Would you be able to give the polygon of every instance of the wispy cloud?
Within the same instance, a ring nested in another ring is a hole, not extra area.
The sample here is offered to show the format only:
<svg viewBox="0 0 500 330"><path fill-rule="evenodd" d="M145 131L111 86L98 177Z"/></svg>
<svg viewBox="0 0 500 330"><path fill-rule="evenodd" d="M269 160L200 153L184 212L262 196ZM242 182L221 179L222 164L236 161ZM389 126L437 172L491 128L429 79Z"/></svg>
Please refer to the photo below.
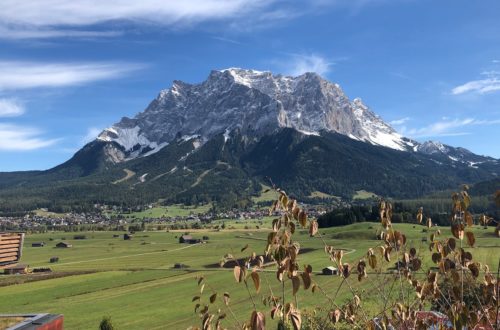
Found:
<svg viewBox="0 0 500 330"><path fill-rule="evenodd" d="M105 1L91 0L46 0L42 1L34 0L2 0L0 4L0 21L5 29L18 32L10 37L17 37L24 38L42 38L64 36L87 37L93 33L97 36L107 36L101 32L79 31L80 28L92 26L109 22L124 21L141 24L177 27L191 25L206 21L213 21L231 19L235 19L246 15L273 11L272 6L278 0L185 0L181 1L171 0L109 0Z"/></svg>
<svg viewBox="0 0 500 330"><path fill-rule="evenodd" d="M43 132L36 128L9 124L0 123L0 151L23 151L39 149L53 145L60 140L57 139L47 139L41 136Z"/></svg>
<svg viewBox="0 0 500 330"><path fill-rule="evenodd" d="M410 120L410 117L405 117L400 119L394 120L389 122L389 124L394 125L396 126L405 124L406 122Z"/></svg>
<svg viewBox="0 0 500 330"><path fill-rule="evenodd" d="M215 40L216 40L228 43L239 45L243 45L243 43L233 39L217 36L212 36L211 38Z"/></svg>
<svg viewBox="0 0 500 330"><path fill-rule="evenodd" d="M127 22L136 25L141 25L165 27L175 29L191 27L204 22L219 22L228 23L233 30L242 31L269 26L301 16L323 12L327 8L349 8L357 12L370 5L388 3L393 2L388 0L230 0L108 0L104 1L94 0L43 0L1 0L0 5L0 31L9 31L9 33L0 33L0 39L25 39L67 37L107 37L122 33L113 31L96 31L92 28L111 22Z"/></svg>
<svg viewBox="0 0 500 330"><path fill-rule="evenodd" d="M316 54L305 55L301 55L293 54L285 63L285 73L295 76L300 75L307 72L314 72L320 75L324 75L331 71L332 67L334 63L325 58L321 56Z"/></svg>
<svg viewBox="0 0 500 330"><path fill-rule="evenodd" d="M496 71L485 71L480 74L487 78L475 80L470 81L458 86L454 87L450 92L454 95L458 95L468 93L474 93L483 94L492 92L496 91L500 91L500 72Z"/></svg>
<svg viewBox="0 0 500 330"><path fill-rule="evenodd" d="M9 40L36 39L61 38L99 38L114 37L122 35L123 31L89 31L85 30L63 29L58 30L49 28L30 27L22 26L24 27L12 26L4 26L0 25L0 39Z"/></svg>
<svg viewBox="0 0 500 330"><path fill-rule="evenodd" d="M452 136L467 135L471 133L465 130L469 127L483 125L500 125L500 119L488 120L480 120L472 118L467 118L463 119L445 119L420 128L412 128L400 127L400 133L406 136L415 138L426 137Z"/></svg>
<svg viewBox="0 0 500 330"><path fill-rule="evenodd" d="M4 61L0 61L0 91L6 90L24 89L46 87L60 87L78 85L89 82L116 78L138 69L143 68L143 66L138 64L124 63L46 63L33 62Z"/></svg>
<svg viewBox="0 0 500 330"><path fill-rule="evenodd" d="M0 117L15 117L23 115L25 111L25 107L16 100L12 99L0 99Z"/></svg>

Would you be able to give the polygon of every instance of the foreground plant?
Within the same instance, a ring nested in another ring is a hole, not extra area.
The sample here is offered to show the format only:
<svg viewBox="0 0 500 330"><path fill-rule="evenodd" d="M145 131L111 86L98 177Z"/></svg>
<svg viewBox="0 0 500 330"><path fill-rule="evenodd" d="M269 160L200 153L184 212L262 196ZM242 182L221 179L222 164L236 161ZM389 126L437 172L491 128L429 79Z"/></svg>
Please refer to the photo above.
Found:
<svg viewBox="0 0 500 330"><path fill-rule="evenodd" d="M382 228L377 235L382 244L367 250L365 257L354 263L343 262L344 250L328 245L319 231L316 219L309 219L304 209L282 189L275 189L279 196L270 209L270 215L277 215L267 236L267 242L263 256L253 252L243 258L237 259L234 252L225 256L221 264L234 263L233 272L235 281L243 285L251 302L251 313L246 321L240 322L231 308L229 293L220 294L207 284L204 277L197 278L200 294L194 297L195 311L200 317L203 330L221 329L229 314L233 323L232 328L259 330L265 329L266 315L278 320L278 329L326 329L331 328L386 329L391 327L398 329L427 329L432 326L458 329L473 328L479 325L499 329L499 274L491 273L489 267L474 260L470 249L476 245L476 239L471 229L474 223L472 214L468 211L471 201L466 185L460 192L453 194L450 221L452 237L443 237L440 230L435 229L430 218L426 217L422 207L417 211L416 218L429 235L428 246L409 246L405 233L394 229L392 222L392 204L384 199L379 202L379 214ZM298 228L307 229L310 237L322 240L325 253L338 270L341 282L334 292L327 292L312 277L312 267L307 263L299 264L298 256L302 247L293 239ZM319 293L329 303L307 311L299 309L299 297L301 289ZM280 292L274 292L263 270L265 262L275 266L274 280L280 284ZM347 287L351 297L341 303L336 296L342 286ZM375 298L378 311L368 313L364 301ZM448 321L436 319L430 316L428 309L444 313ZM257 296L262 290L262 279L268 284L261 297L262 307L257 306ZM205 303L202 297L206 285L211 293ZM432 260L433 266L423 270L424 260ZM246 253L248 245L241 249L239 253ZM287 289L291 289L292 295L286 296Z"/></svg>

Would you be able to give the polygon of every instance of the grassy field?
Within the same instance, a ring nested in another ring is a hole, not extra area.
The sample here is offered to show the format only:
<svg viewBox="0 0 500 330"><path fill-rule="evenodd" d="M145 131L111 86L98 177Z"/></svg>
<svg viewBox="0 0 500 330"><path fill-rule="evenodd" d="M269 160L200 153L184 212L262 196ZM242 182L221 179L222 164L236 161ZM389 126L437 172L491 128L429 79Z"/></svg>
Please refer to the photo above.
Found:
<svg viewBox="0 0 500 330"><path fill-rule="evenodd" d="M369 199L377 197L378 196L374 193L368 191L362 190L360 190L355 192L357 193L353 196L353 200L360 200Z"/></svg>
<svg viewBox="0 0 500 330"><path fill-rule="evenodd" d="M256 197L252 197L252 201L255 203L264 202L271 202L276 200L278 196L278 194L272 187L262 184L261 183L262 189L260 195Z"/></svg>
<svg viewBox="0 0 500 330"><path fill-rule="evenodd" d="M187 206L178 204L180 205L158 206L154 207L144 210L145 211L127 213L121 214L124 216L130 218L142 219L147 218L177 217L186 217L190 215L196 215L200 213L207 213L212 206L208 204L196 206ZM118 215L115 213L111 212L107 215Z"/></svg>
<svg viewBox="0 0 500 330"><path fill-rule="evenodd" d="M73 240L73 233L51 233L27 235L22 262L32 267L51 267L54 272L49 276L64 276L57 278L44 278L45 275L30 275L0 276L0 313L62 313L65 317L65 328L70 329L96 329L103 316L110 316L118 329L184 329L191 325L199 325L200 321L194 313L191 298L199 293L195 279L197 275L205 274L207 284L202 301L206 303L213 290L217 291L220 298L227 290L231 295L231 305L240 320L248 319L251 308L250 301L244 286L235 283L231 269L218 268L218 262L224 254L230 253L238 257L248 256L252 251L263 253L270 219L266 217L257 229L246 223L252 229L243 230L245 221L226 221L226 228L233 227L222 231L201 230L189 232L194 238L210 237L206 244L187 245L178 243L178 237L184 232L140 232L135 234L132 240L126 241L121 237L112 237L118 232L85 232L86 240ZM381 245L374 237L379 224L371 223L363 223L348 226L321 230L327 244L346 250L345 261L354 263L364 256L368 248ZM310 238L305 231L300 231L294 236L306 253L300 255L299 264L311 264L315 272L319 272L323 267L331 265L323 250L323 241L319 238ZM477 248L469 249L478 261L486 262L495 270L500 249L500 239L494 237L492 228L486 230L476 227L475 231L477 240ZM262 295L269 295L269 286L276 292L281 292L272 267L269 272L262 273L264 289L257 295L252 291L259 309L266 311L269 328L273 325L268 312L269 308L260 303ZM423 226L394 225L408 235L408 245L427 250L427 245L421 242ZM300 307L315 306L329 306L330 302L322 294L300 291ZM313 275L313 279L332 297L342 280L338 277ZM354 275L350 283L364 296L367 310L374 307L375 294L366 282L359 285ZM352 296L345 284L339 291L335 302L340 304ZM73 248L61 249L53 247L63 239L73 244ZM31 247L31 242L45 241L47 246L39 248ZM184 263L190 267L182 270L173 269L174 263ZM59 256L59 263L50 264L48 259L53 256ZM225 327L234 328L232 318L225 321ZM290 281L286 281L287 297L291 296ZM432 262L426 253L425 265L430 266ZM449 235L448 228L440 228L444 236ZM222 301L218 299L216 304L224 311ZM249 247L245 252L239 252L247 243Z"/></svg>
<svg viewBox="0 0 500 330"><path fill-rule="evenodd" d="M307 197L316 198L339 198L337 197L332 195L319 191L314 191Z"/></svg>

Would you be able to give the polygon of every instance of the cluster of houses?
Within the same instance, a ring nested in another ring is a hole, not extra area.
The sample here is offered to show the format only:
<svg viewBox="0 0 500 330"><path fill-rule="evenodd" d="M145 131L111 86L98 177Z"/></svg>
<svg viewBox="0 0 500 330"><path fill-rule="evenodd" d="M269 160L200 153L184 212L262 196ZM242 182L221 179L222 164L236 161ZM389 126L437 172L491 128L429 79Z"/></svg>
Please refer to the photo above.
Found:
<svg viewBox="0 0 500 330"><path fill-rule="evenodd" d="M73 231L88 230L126 230L130 226L133 219L128 217L125 213L116 213L110 217L109 211L118 212L124 211L124 209L116 206L108 206L95 204L96 211L85 213L68 213L56 216L48 212L44 212L45 215L30 213L22 217L0 217L0 230L11 231L36 232L43 232L53 230ZM214 220L236 219L243 220L254 220L262 219L269 215L267 206L260 208L254 208L245 210L235 209L217 213L209 212L202 214L191 214L187 216L181 216L154 218L144 218L142 226L146 224L171 225L175 225L180 224L187 229L192 225L203 223L209 223ZM313 217L317 217L325 212L324 208L313 206L307 206L306 209L309 215Z"/></svg>
<svg viewBox="0 0 500 330"><path fill-rule="evenodd" d="M112 220L102 215L93 213L68 213L61 217L50 216L50 215L45 216L32 214L28 214L23 217L0 217L0 230L41 231L54 229L55 230L60 230L64 228L76 228L82 225L93 225L97 227L101 226L104 227L123 225L127 223L125 220L115 219Z"/></svg>

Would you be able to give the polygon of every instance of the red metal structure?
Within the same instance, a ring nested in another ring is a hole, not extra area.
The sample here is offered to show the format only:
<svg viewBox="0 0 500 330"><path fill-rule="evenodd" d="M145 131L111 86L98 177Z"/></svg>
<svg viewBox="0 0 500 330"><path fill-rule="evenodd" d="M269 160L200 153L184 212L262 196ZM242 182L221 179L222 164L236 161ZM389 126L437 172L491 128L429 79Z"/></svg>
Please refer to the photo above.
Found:
<svg viewBox="0 0 500 330"><path fill-rule="evenodd" d="M23 314L21 315L0 315L0 319L7 319L11 318L17 320L21 320L16 323L8 327L8 330L63 330L63 315L49 314L29 314L27 315Z"/></svg>

